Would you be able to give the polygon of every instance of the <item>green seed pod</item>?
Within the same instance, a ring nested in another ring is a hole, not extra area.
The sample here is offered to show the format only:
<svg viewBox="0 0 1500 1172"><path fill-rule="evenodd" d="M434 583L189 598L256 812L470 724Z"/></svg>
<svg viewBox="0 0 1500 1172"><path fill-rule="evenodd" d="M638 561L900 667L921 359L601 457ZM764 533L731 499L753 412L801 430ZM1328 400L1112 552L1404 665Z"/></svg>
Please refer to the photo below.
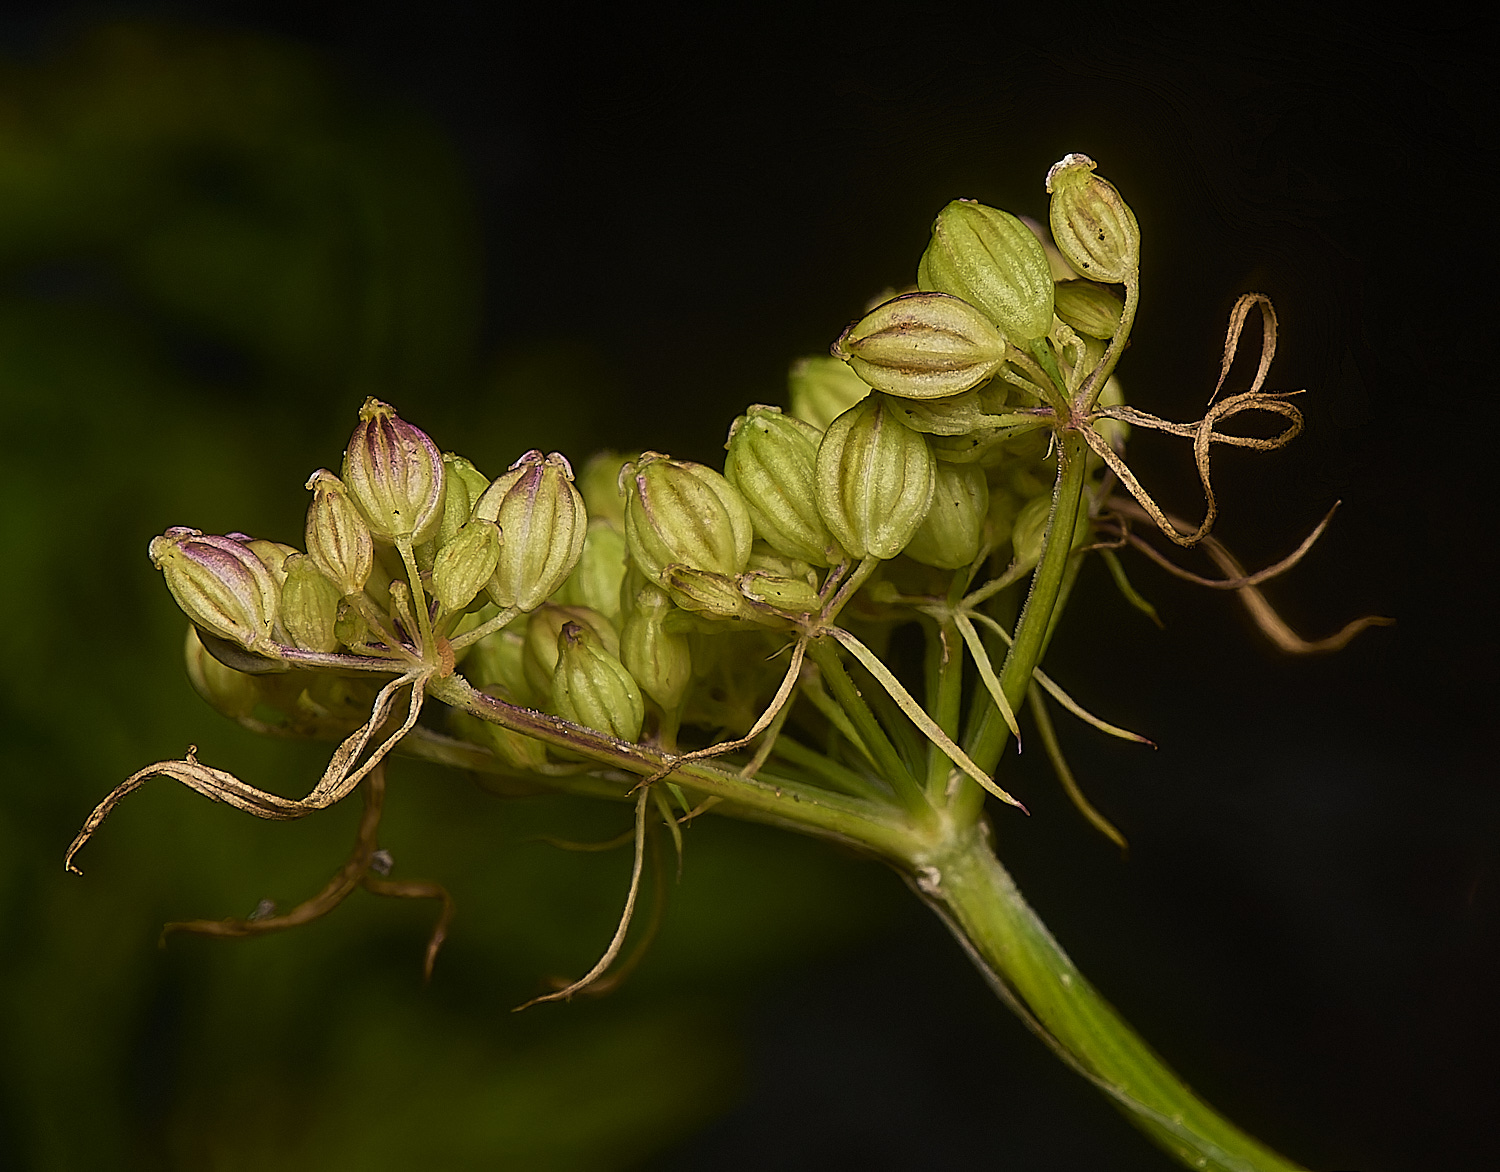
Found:
<svg viewBox="0 0 1500 1172"><path fill-rule="evenodd" d="M942 436L965 435L996 425L993 417L986 412L981 390L977 389L948 398L921 401L892 397L883 397L892 415L913 430L924 434Z"/></svg>
<svg viewBox="0 0 1500 1172"><path fill-rule="evenodd" d="M448 544L462 526L470 520L474 506L489 486L490 482L467 458L451 453L444 453L442 457L445 469L446 489L442 519L433 541L435 547L432 551L435 557L436 550Z"/></svg>
<svg viewBox="0 0 1500 1172"><path fill-rule="evenodd" d="M1027 502L1015 517L1011 535L1014 557L1017 564L1028 567L1036 565L1042 555L1043 539L1052 504L1051 495L1040 495ZM1073 548L1086 544L1093 532L1086 509L1080 509L1073 536Z"/></svg>
<svg viewBox="0 0 1500 1172"><path fill-rule="evenodd" d="M730 576L738 574L748 562L754 527L742 496L722 475L700 464L675 460L656 452L646 452L635 462L625 465L620 476L626 492L625 522L627 543L632 559L647 577L662 585L665 566L673 563Z"/></svg>
<svg viewBox="0 0 1500 1172"><path fill-rule="evenodd" d="M487 689L494 686L503 690L506 697L522 704L530 704L530 685L524 669L524 631L530 619L524 621L518 620L509 626L486 636L467 649L468 654L464 660L464 674L474 685Z"/></svg>
<svg viewBox="0 0 1500 1172"><path fill-rule="evenodd" d="M663 583L674 603L683 610L717 619L732 620L754 620L758 615L741 592L737 578L673 563L665 567L663 573Z"/></svg>
<svg viewBox="0 0 1500 1172"><path fill-rule="evenodd" d="M336 616L334 632L339 643L352 649L356 649L372 641L372 634L362 614L349 600L345 598L340 604Z"/></svg>
<svg viewBox="0 0 1500 1172"><path fill-rule="evenodd" d="M937 461L947 463L976 463L983 467L991 467L1003 458L1002 442L1006 437L1007 428L982 428L974 431L952 436L928 435L929 444Z"/></svg>
<svg viewBox="0 0 1500 1172"><path fill-rule="evenodd" d="M583 607L561 606L549 602L531 613L526 625L522 650L522 670L533 702L544 705L550 693L557 655L558 637L564 624L571 622L590 628L611 655L618 655L619 641L616 630L603 615Z"/></svg>
<svg viewBox="0 0 1500 1172"><path fill-rule="evenodd" d="M283 586L286 578L285 563L289 557L300 552L292 546L266 539L252 539L242 534L232 534L231 539L240 541L255 554L271 573L279 589Z"/></svg>
<svg viewBox="0 0 1500 1172"><path fill-rule="evenodd" d="M406 540L417 546L434 536L442 520L446 485L445 467L441 454L426 433L399 418L389 405L370 397L361 409L359 422L344 455L343 480L376 540L394 544Z"/></svg>
<svg viewBox="0 0 1500 1172"><path fill-rule="evenodd" d="M804 578L751 571L740 576L739 584L742 594L751 602L788 615L805 615L818 610L823 603L815 586Z"/></svg>
<svg viewBox="0 0 1500 1172"><path fill-rule="evenodd" d="M816 499L827 526L851 557L893 558L901 552L923 520L932 496L936 462L924 436L901 423L879 397L872 397L851 408L830 425L819 448L816 469Z"/></svg>
<svg viewBox="0 0 1500 1172"><path fill-rule="evenodd" d="M502 551L500 529L491 521L476 517L460 528L451 540L442 546L436 556L432 573L432 591L449 613L464 610L492 578Z"/></svg>
<svg viewBox="0 0 1500 1172"><path fill-rule="evenodd" d="M989 489L989 505L986 518L985 539L992 547L999 547L1011 539L1015 520L1023 502L1004 487L996 485Z"/></svg>
<svg viewBox="0 0 1500 1172"><path fill-rule="evenodd" d="M315 494L308 511L305 531L309 555L324 575L338 587L344 596L356 594L363 590L370 576L373 564L373 541L370 529L343 482L326 469L319 469L309 479L305 487Z"/></svg>
<svg viewBox="0 0 1500 1172"><path fill-rule="evenodd" d="M638 739L644 719L644 705L640 690L631 674L593 631L580 623L566 622L559 632L556 664L552 681L552 706L556 714L574 723L605 733L623 741L633 742Z"/></svg>
<svg viewBox="0 0 1500 1172"><path fill-rule="evenodd" d="M869 386L842 361L829 355L800 359L792 365L789 377L791 415L823 431L836 418L869 394Z"/></svg>
<svg viewBox="0 0 1500 1172"><path fill-rule="evenodd" d="M282 587L280 622L294 646L303 650L327 653L335 651L340 643L335 630L341 597L340 590L323 572L309 555L295 554L286 560L286 577Z"/></svg>
<svg viewBox="0 0 1500 1172"><path fill-rule="evenodd" d="M194 690L216 711L238 721L249 718L262 700L263 690L260 685L265 677L238 671L224 664L206 649L201 641L197 627L189 626L183 651L187 673Z"/></svg>
<svg viewBox="0 0 1500 1172"><path fill-rule="evenodd" d="M574 486L571 465L559 452L545 455L534 449L518 459L507 472L494 481L475 505L474 517L496 522L500 526L502 541L497 567L488 585L489 595L496 605L530 611L544 603L568 577L580 557L587 528L587 515L582 497Z"/></svg>
<svg viewBox="0 0 1500 1172"><path fill-rule="evenodd" d="M932 502L926 517L904 551L909 558L942 569L956 569L971 564L978 555L982 544L989 503L989 491L984 469L975 463L938 462Z"/></svg>
<svg viewBox="0 0 1500 1172"><path fill-rule="evenodd" d="M598 611L615 622L621 615L621 588L625 573L628 555L623 529L610 521L591 516L587 528L580 559L569 577L552 597L554 601L564 605L586 606Z"/></svg>
<svg viewBox="0 0 1500 1172"><path fill-rule="evenodd" d="M1123 301L1106 287L1084 280L1071 280L1055 283L1055 312L1060 319L1080 334L1092 339L1105 340L1112 338L1119 327L1124 308Z"/></svg>
<svg viewBox="0 0 1500 1172"><path fill-rule="evenodd" d="M918 269L919 289L951 294L980 309L991 318L1008 340L1023 347L1049 333L1053 319L1053 283L1045 252L1036 237L1016 216L969 200L957 200L944 207L933 226L933 237Z"/></svg>
<svg viewBox="0 0 1500 1172"><path fill-rule="evenodd" d="M1060 252L1081 275L1104 283L1119 283L1133 278L1139 269L1140 231L1134 214L1111 183L1093 174L1097 163L1083 154L1070 154L1049 169L1045 188L1052 197L1049 209L1049 220L1054 240Z"/></svg>
<svg viewBox="0 0 1500 1172"><path fill-rule="evenodd" d="M621 482L621 469L634 458L612 451L597 453L587 461L577 483L590 518L610 521L622 530L624 525L624 497Z"/></svg>
<svg viewBox="0 0 1500 1172"><path fill-rule="evenodd" d="M812 566L807 562L778 553L768 547L763 542L752 548L752 552L746 568L747 573L755 572L804 580L817 587L817 576Z"/></svg>
<svg viewBox="0 0 1500 1172"><path fill-rule="evenodd" d="M939 399L964 392L989 379L1005 358L1006 340L988 316L965 301L948 293L918 293L905 294L883 304L846 329L834 345L833 354L847 362L863 381L888 394L911 400Z"/></svg>
<svg viewBox="0 0 1500 1172"><path fill-rule="evenodd" d="M781 553L822 567L843 562L844 555L818 512L814 492L817 451L822 431L773 407L754 404L732 424L726 445L725 478L743 495L756 535Z"/></svg>
<svg viewBox="0 0 1500 1172"><path fill-rule="evenodd" d="M248 546L229 537L205 535L194 529L176 526L150 542L148 553L154 565L162 571L168 587L180 607L196 625L215 635L262 654L275 655L271 632L278 615L279 593L274 576Z"/></svg>
<svg viewBox="0 0 1500 1172"><path fill-rule="evenodd" d="M676 609L664 589L636 574L638 586L633 592L620 635L620 659L643 691L666 713L676 713L685 698L692 679L691 641L688 636L667 630L666 619Z"/></svg>
<svg viewBox="0 0 1500 1172"><path fill-rule="evenodd" d="M368 679L358 679L332 673L293 671L250 675L222 664L205 646L195 628L190 628L184 649L187 674L196 692L216 710L257 734L291 738L342 739L366 721L378 685Z"/></svg>

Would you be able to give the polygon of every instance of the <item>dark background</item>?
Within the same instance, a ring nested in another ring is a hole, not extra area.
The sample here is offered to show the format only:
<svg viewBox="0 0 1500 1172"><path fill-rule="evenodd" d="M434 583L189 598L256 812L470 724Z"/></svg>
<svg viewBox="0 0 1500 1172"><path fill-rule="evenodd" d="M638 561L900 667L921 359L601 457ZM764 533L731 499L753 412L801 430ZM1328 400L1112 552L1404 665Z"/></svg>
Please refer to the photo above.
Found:
<svg viewBox="0 0 1500 1172"><path fill-rule="evenodd" d="M1344 509L1307 562L1267 591L1297 630L1316 638L1365 613L1397 617L1335 656L1289 660L1264 643L1233 602L1129 563L1168 624L1158 633L1092 572L1083 579L1047 668L1089 706L1158 740L1155 754L1062 729L1083 785L1132 840L1128 864L1078 820L1037 759L1022 758L1013 779L1034 817L996 814L1002 858L1078 964L1190 1082L1247 1129L1316 1169L1488 1168L1496 1142L1497 792L1491 727L1495 556L1485 522L1494 336L1494 138L1481 116L1481 27L1440 17L1171 20L911 8L777 19L745 11L683 23L557 7L218 4L7 7L0 27L0 410L5 761L0 820L1 1166L21 1168L895 1168L1152 1169L1169 1165L1005 1013L936 922L881 868L779 833L709 820L695 828L664 933L638 974L612 998L509 1014L547 975L582 971L607 936L624 884L624 857L556 853L532 836L609 837L625 813L560 799L501 802L432 769L399 767L383 835L403 874L447 882L461 910L430 988L416 973L428 911L358 896L326 922L271 940L154 942L166 919L244 914L263 896L295 902L343 858L353 810L287 826L259 823L158 782L127 803L66 878L60 854L86 811L120 776L196 741L206 760L291 792L316 771L320 748L258 743L200 705L179 670L180 620L143 551L171 523L297 540L308 471L337 460L361 399L372 392L492 474L526 448L649 447L716 463L728 421L749 401L783 402L786 364L823 348L875 292L910 281L936 209L959 195L1045 218L1044 171L1068 150L1090 153L1134 207L1144 232L1143 307L1121 375L1133 404L1173 419L1196 418L1216 377L1225 316L1240 291L1270 293L1283 325L1272 388L1306 388L1307 433L1283 453L1220 459L1221 538L1254 567L1284 555L1336 498ZM1179 512L1198 508L1184 447L1148 434L1132 444L1132 466Z"/></svg>

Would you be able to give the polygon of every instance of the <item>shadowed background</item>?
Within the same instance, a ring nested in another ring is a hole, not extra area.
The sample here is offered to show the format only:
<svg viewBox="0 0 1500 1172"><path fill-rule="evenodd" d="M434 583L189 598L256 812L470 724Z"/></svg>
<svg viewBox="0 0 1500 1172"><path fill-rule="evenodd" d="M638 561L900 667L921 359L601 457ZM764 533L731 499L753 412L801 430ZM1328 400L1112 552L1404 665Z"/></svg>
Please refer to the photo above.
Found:
<svg viewBox="0 0 1500 1172"><path fill-rule="evenodd" d="M1084 575L1047 666L1088 707L1158 740L1156 754L1062 729L1082 784L1132 840L1128 864L1074 814L1036 753L1012 764L1031 819L996 813L1002 858L1080 966L1204 1096L1253 1133L1318 1169L1483 1168L1493 1144L1498 801L1491 747L1494 547L1480 520L1489 292L1494 219L1461 202L1493 188L1493 153L1472 102L1477 80L1444 59L1477 28L1065 23L978 14L669 26L447 4L10 5L0 22L0 502L4 755L0 810L0 1166L28 1169L783 1168L1163 1168L1169 1165L997 1004L940 926L879 866L779 832L707 818L694 827L663 931L640 970L613 996L509 1014L549 977L583 972L609 936L629 871L625 854L563 854L535 837L608 838L629 824L626 809L566 799L496 800L460 776L399 761L381 837L402 876L446 883L459 913L429 988L419 982L430 909L357 895L318 925L246 943L156 936L165 920L246 914L264 897L288 906L320 886L353 838L352 807L291 824L261 823L159 780L124 804L66 877L61 853L91 805L128 772L197 744L204 760L286 793L306 790L327 747L258 741L203 706L180 670L181 617L144 556L147 539L174 523L300 542L308 472L338 462L360 401L372 393L492 475L526 449L654 448L718 465L727 424L747 402L784 402L786 365L827 345L875 292L911 281L934 212L959 195L1045 219L1045 168L1069 150L1089 152L1134 207L1144 232L1143 309L1120 375L1134 404L1172 419L1197 418L1216 377L1226 314L1241 290L1271 294L1284 331L1269 387L1306 388L1307 433L1283 453L1218 457L1222 538L1253 568L1287 553L1336 498L1346 503L1322 544L1269 593L1299 632L1316 638L1367 612L1399 618L1333 657L1290 661L1267 647L1233 603L1129 562L1168 625L1159 633L1120 600L1097 565ZM1131 463L1171 508L1197 516L1195 479L1180 441L1138 434Z"/></svg>

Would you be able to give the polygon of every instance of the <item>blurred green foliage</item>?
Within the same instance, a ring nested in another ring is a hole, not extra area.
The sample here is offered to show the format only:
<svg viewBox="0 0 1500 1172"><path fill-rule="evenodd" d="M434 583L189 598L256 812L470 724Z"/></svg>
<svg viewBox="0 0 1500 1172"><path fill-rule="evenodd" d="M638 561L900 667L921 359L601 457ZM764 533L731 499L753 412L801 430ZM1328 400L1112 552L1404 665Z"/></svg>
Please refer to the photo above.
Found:
<svg viewBox="0 0 1500 1172"><path fill-rule="evenodd" d="M356 896L326 920L289 934L240 942L155 937L165 920L243 915L266 896L287 907L316 890L349 849L357 812L344 808L295 824L263 824L159 781L125 804L81 857L86 879L64 875L61 854L89 808L124 775L198 742L203 760L298 795L317 776L325 746L260 742L211 712L191 692L181 670L182 619L144 555L148 539L172 523L298 541L308 472L336 461L360 399L375 393L483 464L587 434L588 362L515 360L510 394L478 396L479 240L463 171L440 134L419 119L361 95L305 50L252 36L138 25L99 26L47 61L0 67L0 514L4 779L0 794L0 991L0 1162L28 1168L359 1169L453 1168L602 1169L633 1166L710 1119L732 1100L740 1073L735 1011L747 989L781 969L841 950L885 921L903 895L882 871L785 834L709 819L689 831L685 875L645 965L612 997L509 1014L550 976L578 976L607 941L624 895L629 853L564 854L535 837L608 838L629 824L629 810L557 797L500 801L459 776L396 762L382 835L402 877L438 879L455 894L459 914L430 988L418 978L431 907ZM506 436L505 403L534 402ZM539 418L538 401L569 409Z"/></svg>

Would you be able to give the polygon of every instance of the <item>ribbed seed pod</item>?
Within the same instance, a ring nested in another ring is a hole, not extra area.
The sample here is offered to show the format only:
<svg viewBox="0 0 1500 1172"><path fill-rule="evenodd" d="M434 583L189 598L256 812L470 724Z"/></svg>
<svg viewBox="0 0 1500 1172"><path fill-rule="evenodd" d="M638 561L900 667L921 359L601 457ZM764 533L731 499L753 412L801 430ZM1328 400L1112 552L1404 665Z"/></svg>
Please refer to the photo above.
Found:
<svg viewBox="0 0 1500 1172"><path fill-rule="evenodd" d="M822 431L773 407L754 404L732 424L726 448L725 477L743 496L757 536L783 554L821 567L844 561L844 555L817 510L814 491L817 453Z"/></svg>
<svg viewBox="0 0 1500 1172"><path fill-rule="evenodd" d="M621 480L626 492L626 537L631 557L646 576L662 585L665 566L674 563L715 573L735 576L746 566L754 533L750 515L741 494L720 474L700 464L673 460L659 453L648 452L622 469Z"/></svg>
<svg viewBox="0 0 1500 1172"><path fill-rule="evenodd" d="M750 571L740 576L739 586L743 595L751 602L779 612L801 615L818 610L822 603L816 587L804 578L756 571Z"/></svg>
<svg viewBox="0 0 1500 1172"><path fill-rule="evenodd" d="M1096 281L1119 284L1134 276L1138 270L1140 255L1140 230L1134 214L1111 183L1093 174L1097 163L1083 154L1070 154L1049 169L1046 186L1052 196L1048 217L1056 247L1081 275Z"/></svg>
<svg viewBox="0 0 1500 1172"><path fill-rule="evenodd" d="M664 589L636 574L637 587L625 612L620 637L620 658L643 692L667 713L675 713L682 703L692 679L691 641L688 636L667 630L666 620L675 608Z"/></svg>
<svg viewBox="0 0 1500 1172"><path fill-rule="evenodd" d="M869 393L869 386L842 361L832 356L818 356L800 359L792 365L789 376L790 414L822 431L836 418Z"/></svg>
<svg viewBox="0 0 1500 1172"><path fill-rule="evenodd" d="M457 531L471 519L474 505L487 489L490 482L469 460L453 453L444 453L442 458L445 470L446 488L442 519L433 540L432 554L452 540Z"/></svg>
<svg viewBox="0 0 1500 1172"><path fill-rule="evenodd" d="M415 546L434 536L442 519L447 476L441 453L425 432L399 418L392 407L372 397L361 408L360 419L344 455L343 480L376 540L394 544L409 540Z"/></svg>
<svg viewBox="0 0 1500 1172"><path fill-rule="evenodd" d="M622 525L592 516L588 524L580 558L569 577L551 598L560 604L586 606L598 611L615 622L620 616L620 595L627 564L627 549Z"/></svg>
<svg viewBox="0 0 1500 1172"><path fill-rule="evenodd" d="M450 613L460 611L468 607L493 576L502 552L500 530L493 522L476 517L460 528L452 538L438 550L432 572L432 592Z"/></svg>
<svg viewBox="0 0 1500 1172"><path fill-rule="evenodd" d="M682 609L712 618L730 620L753 620L757 615L740 589L738 578L673 563L664 568L663 582L673 602Z"/></svg>
<svg viewBox="0 0 1500 1172"><path fill-rule="evenodd" d="M902 551L926 515L933 491L936 462L925 437L902 424L879 398L872 397L851 408L830 425L820 446L816 466L817 504L829 529L851 557L894 558Z"/></svg>
<svg viewBox="0 0 1500 1172"><path fill-rule="evenodd" d="M922 563L944 569L956 569L971 564L979 554L989 503L989 490L984 469L976 463L938 462L933 497L927 515L904 551L906 555Z"/></svg>
<svg viewBox="0 0 1500 1172"><path fill-rule="evenodd" d="M1123 301L1109 289L1085 280L1072 280L1055 283L1055 312L1060 319L1080 334L1093 339L1106 340L1112 338L1119 327L1124 307Z"/></svg>
<svg viewBox="0 0 1500 1172"><path fill-rule="evenodd" d="M577 724L600 731L626 742L634 742L639 738L644 718L644 705L640 690L630 672L589 627L568 621L559 631L557 657L552 683L552 707L556 714Z"/></svg>
<svg viewBox="0 0 1500 1172"><path fill-rule="evenodd" d="M339 643L335 630L341 598L340 589L330 581L309 555L296 554L286 559L286 573L282 588L280 615L281 625L295 647L303 650L326 653L335 651Z"/></svg>
<svg viewBox="0 0 1500 1172"><path fill-rule="evenodd" d="M373 537L362 513L355 504L343 482L327 469L319 469L309 479L305 486L315 494L308 511L305 531L309 556L328 579L336 585L344 596L356 594L364 589L373 568Z"/></svg>
<svg viewBox="0 0 1500 1172"><path fill-rule="evenodd" d="M175 527L151 541L148 552L153 563L163 574L167 585L178 605L196 625L213 634L251 650L273 655L272 630L279 610L279 591L272 573L246 544L223 536L205 535L196 529Z"/></svg>
<svg viewBox="0 0 1500 1172"><path fill-rule="evenodd" d="M521 661L526 684L534 701L544 705L550 693L556 661L559 632L566 623L573 622L589 628L594 632L611 655L619 655L619 639L616 630L603 615L584 607L564 606L548 603L533 611L526 623Z"/></svg>
<svg viewBox="0 0 1500 1172"><path fill-rule="evenodd" d="M956 200L945 207L934 222L932 239L918 268L919 289L951 294L984 311L1009 341L1023 347L1049 333L1053 318L1053 281L1044 249L1030 229L1014 215L967 200Z"/></svg>
<svg viewBox="0 0 1500 1172"><path fill-rule="evenodd" d="M506 473L496 479L475 504L474 517L498 523L501 533L501 546L495 572L488 585L489 595L496 605L530 611L544 603L568 577L580 557L587 528L587 514L582 497L574 486L571 465L559 452L545 455L534 449L518 459Z"/></svg>
<svg viewBox="0 0 1500 1172"><path fill-rule="evenodd" d="M603 451L589 458L576 482L591 520L607 520L624 530L624 495L621 483L621 474L623 467L637 457L624 455L614 451Z"/></svg>
<svg viewBox="0 0 1500 1172"><path fill-rule="evenodd" d="M1006 338L986 314L958 297L945 293L909 293L880 305L846 329L834 345L834 355L843 359L864 382L890 395L913 400L939 399L962 393L989 379L1006 357Z"/></svg>
<svg viewBox="0 0 1500 1172"><path fill-rule="evenodd" d="M288 544L262 539L253 539L240 534L233 534L232 539L240 541L268 568L279 589L286 580L286 563L288 558L300 552Z"/></svg>
<svg viewBox="0 0 1500 1172"><path fill-rule="evenodd" d="M1015 562L1022 566L1033 566L1040 560L1046 528L1052 505L1051 496L1041 494L1027 502L1015 517L1011 533ZM1075 547L1086 543L1093 531L1086 510L1080 509L1071 544Z"/></svg>

